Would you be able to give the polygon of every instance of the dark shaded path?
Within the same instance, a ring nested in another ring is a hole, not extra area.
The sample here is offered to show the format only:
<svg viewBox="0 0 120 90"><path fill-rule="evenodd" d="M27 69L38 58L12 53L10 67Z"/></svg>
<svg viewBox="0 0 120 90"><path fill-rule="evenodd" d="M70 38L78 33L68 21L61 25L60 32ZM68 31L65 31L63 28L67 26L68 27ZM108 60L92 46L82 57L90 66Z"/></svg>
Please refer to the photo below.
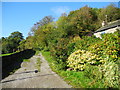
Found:
<svg viewBox="0 0 120 90"><path fill-rule="evenodd" d="M11 55L5 56L2 57L2 79L3 79L8 76L9 76L10 72L14 72L13 71L20 68L21 67L21 63L22 63L24 59L28 59L32 57L34 54L35 56L35 51L31 49L27 49L27 50L22 51Z"/></svg>

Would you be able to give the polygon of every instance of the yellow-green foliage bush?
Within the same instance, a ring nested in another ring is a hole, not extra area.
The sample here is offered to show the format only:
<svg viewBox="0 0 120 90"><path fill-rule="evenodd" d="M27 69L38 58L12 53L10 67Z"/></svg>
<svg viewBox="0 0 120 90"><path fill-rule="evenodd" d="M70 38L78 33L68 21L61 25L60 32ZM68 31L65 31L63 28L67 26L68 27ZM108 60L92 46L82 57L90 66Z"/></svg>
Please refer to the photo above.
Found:
<svg viewBox="0 0 120 90"><path fill-rule="evenodd" d="M103 77L103 79L105 88L106 87L111 87L118 88L119 84L119 66L114 62L108 62L102 65L101 66L100 68L103 74L104 79Z"/></svg>
<svg viewBox="0 0 120 90"><path fill-rule="evenodd" d="M73 53L68 57L68 62L67 60L68 65L66 66L73 68L74 70L75 71L80 70L84 70L86 66L87 63L92 64L97 64L98 60L97 59L98 56L97 55L92 53L89 51L82 50L78 50Z"/></svg>
<svg viewBox="0 0 120 90"><path fill-rule="evenodd" d="M89 45L85 46L86 44L82 44L84 43L83 41L77 42L79 44L75 44L74 47L78 47L74 49L78 51L76 51L71 54L68 58L67 64L68 62L68 67L74 68L72 69L75 71L85 70L83 72L85 77L89 78L91 82L89 83L88 84L89 87L97 87L108 88L106 87L118 88L120 81L119 79L120 75L119 67L118 67L120 63L120 48L119 44L120 44L119 40L120 32L118 31L114 33L110 33L102 35L102 39L96 42L97 39L96 38L91 38L91 40L93 39L93 42L90 41L85 38L84 41L89 43L88 44ZM81 49L85 49L86 50L81 50ZM76 46L77 45L79 46ZM94 65L91 65L92 64Z"/></svg>
<svg viewBox="0 0 120 90"><path fill-rule="evenodd" d="M110 33L102 35L102 41L97 42L94 44L88 47L88 50L95 54L97 54L99 59L100 59L101 63L103 63L103 64L107 62L112 62L110 61L117 62L118 61L120 49L119 42L119 36L118 38L119 34L119 31L118 31L114 33Z"/></svg>

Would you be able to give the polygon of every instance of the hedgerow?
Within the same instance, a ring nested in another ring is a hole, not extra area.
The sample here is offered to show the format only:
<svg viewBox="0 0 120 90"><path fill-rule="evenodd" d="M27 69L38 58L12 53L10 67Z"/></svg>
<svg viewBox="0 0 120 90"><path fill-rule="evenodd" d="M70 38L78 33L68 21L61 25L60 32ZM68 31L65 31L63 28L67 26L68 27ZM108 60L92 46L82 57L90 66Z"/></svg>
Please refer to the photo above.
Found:
<svg viewBox="0 0 120 90"><path fill-rule="evenodd" d="M89 47L86 47L86 50L81 50L82 46L80 46L80 50L78 47L79 50L77 50L71 54L70 55L68 58L67 62L68 64L67 66L71 68L73 68L74 71L80 72L80 71L84 72L84 75L93 81L97 84L99 81L99 83L101 82L103 87L107 87L118 88L119 84L119 69L118 65L120 64L119 58L120 60L120 55L119 38L119 31L118 31L114 33L105 34L103 35L101 40L98 40L98 42L93 42L89 43ZM80 41L79 43L81 43ZM85 47L84 45L83 47ZM93 85L92 83L91 85Z"/></svg>

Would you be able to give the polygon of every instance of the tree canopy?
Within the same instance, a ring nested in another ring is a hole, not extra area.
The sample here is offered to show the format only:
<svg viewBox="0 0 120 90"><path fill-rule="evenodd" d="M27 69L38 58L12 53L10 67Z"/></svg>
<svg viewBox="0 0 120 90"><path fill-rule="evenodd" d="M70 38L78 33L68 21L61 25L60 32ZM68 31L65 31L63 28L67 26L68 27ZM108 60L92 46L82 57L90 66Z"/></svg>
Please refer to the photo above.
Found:
<svg viewBox="0 0 120 90"><path fill-rule="evenodd" d="M21 33L17 31L12 33L11 34L10 36L6 38L2 37L2 53L10 53L18 50L19 43L23 40L23 36L22 33Z"/></svg>
<svg viewBox="0 0 120 90"><path fill-rule="evenodd" d="M72 11L68 14L64 13L59 17L57 21L54 21L54 17L50 16L46 16L42 19L35 23L28 34L28 37L24 41L22 33L18 32L13 32L9 37L5 38L1 38L2 42L2 51L3 53L7 53L11 52L16 51L19 49L21 50L35 48L43 49L46 48L49 50L53 47L55 46L56 48L53 48L53 50L57 48L62 44L61 41L64 44L69 43L69 41L67 41L76 37L83 38L81 37L89 35L89 33L93 33L96 30L101 27L101 24L103 20L107 21L108 22L114 21L120 19L120 8L117 8L115 5L111 4L104 8L92 8L87 6L87 5L77 10Z"/></svg>

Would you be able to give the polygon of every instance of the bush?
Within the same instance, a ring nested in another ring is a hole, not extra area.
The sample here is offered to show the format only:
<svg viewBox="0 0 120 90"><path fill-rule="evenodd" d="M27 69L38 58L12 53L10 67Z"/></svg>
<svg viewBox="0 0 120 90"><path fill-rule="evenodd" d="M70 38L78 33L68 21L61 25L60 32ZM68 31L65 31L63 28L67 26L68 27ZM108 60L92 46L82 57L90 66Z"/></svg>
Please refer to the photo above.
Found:
<svg viewBox="0 0 120 90"><path fill-rule="evenodd" d="M83 73L84 73L84 77L90 78L89 79L91 82L88 83L88 87L94 88L98 87L96 88L102 88L100 87L104 88L106 87L102 84L104 83L103 80L104 76L103 78L103 74L100 68L100 66L86 65L86 68Z"/></svg>
<svg viewBox="0 0 120 90"><path fill-rule="evenodd" d="M120 49L119 45L119 41L117 40L119 40L118 36L118 32L116 32L114 33L104 34L102 37L102 41L96 42L95 44L88 47L88 50L95 54L97 54L99 59L100 59L103 64L106 62L111 62L112 61L117 62L118 60L120 50L119 47Z"/></svg>
<svg viewBox="0 0 120 90"><path fill-rule="evenodd" d="M88 50L88 47L95 44L96 42L103 41L101 39L94 37L96 36L90 36L92 37L88 36L83 36L82 39L75 42L75 50L81 49L86 50Z"/></svg>
<svg viewBox="0 0 120 90"><path fill-rule="evenodd" d="M70 67L74 69L74 71L80 71L82 70L85 76L86 77L90 79L88 80L92 81L88 83L88 86L94 88L94 87L105 88L118 88L120 80L119 79L120 74L118 66L120 63L119 58L120 60L120 56L119 37L119 31L118 31L114 33L110 33L102 35L102 39L101 40L93 37L82 37L82 39L75 42L74 47L75 47L73 51L76 50L76 51L71 54L68 58L67 64L68 62L68 67Z"/></svg>
<svg viewBox="0 0 120 90"><path fill-rule="evenodd" d="M98 55L97 57L97 55L92 53L89 51L82 50L78 50L73 53L68 57L68 62L67 60L68 65L67 66L72 68L75 70L73 71L84 70L85 68L87 63L88 64L98 64L99 62L98 61L100 60L97 60Z"/></svg>
<svg viewBox="0 0 120 90"><path fill-rule="evenodd" d="M105 87L109 87L118 88L119 84L119 70L117 69L119 69L118 65L114 62L108 62L104 64L101 66L101 71L103 72L104 78L103 77L104 85Z"/></svg>

